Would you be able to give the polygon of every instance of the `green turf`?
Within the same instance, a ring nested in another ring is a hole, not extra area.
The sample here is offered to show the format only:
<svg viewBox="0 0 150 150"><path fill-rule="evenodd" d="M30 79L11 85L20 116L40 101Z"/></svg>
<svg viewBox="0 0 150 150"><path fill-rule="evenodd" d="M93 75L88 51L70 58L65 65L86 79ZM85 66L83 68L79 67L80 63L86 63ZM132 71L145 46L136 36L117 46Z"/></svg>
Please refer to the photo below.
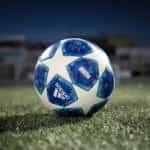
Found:
<svg viewBox="0 0 150 150"><path fill-rule="evenodd" d="M0 88L0 149L9 150L31 150L35 149L36 150L53 150L57 149L62 150L72 149L76 150L80 149L93 150L107 149L114 150L149 150L150 148L150 85L138 84L130 85L126 84L116 88L116 89L114 94L106 107L102 110L97 113L91 118L81 117L71 118L59 117L54 115L50 115L47 113L47 109L43 107L38 98L31 87L9 87Z"/></svg>

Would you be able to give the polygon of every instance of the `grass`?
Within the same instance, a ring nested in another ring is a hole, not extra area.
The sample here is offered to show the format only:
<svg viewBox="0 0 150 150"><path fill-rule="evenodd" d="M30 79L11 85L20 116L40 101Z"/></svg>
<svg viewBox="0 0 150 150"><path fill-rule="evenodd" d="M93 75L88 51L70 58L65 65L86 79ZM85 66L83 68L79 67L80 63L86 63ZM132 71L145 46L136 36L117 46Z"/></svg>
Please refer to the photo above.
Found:
<svg viewBox="0 0 150 150"><path fill-rule="evenodd" d="M125 84L121 86L116 88L114 94L109 102L106 107L97 113L91 118L81 117L72 118L60 117L53 115L48 114L48 110L41 104L32 87L6 87L0 88L0 150L31 150L35 149L38 150L56 150L69 149L76 150L80 149L93 150L98 150L102 149L105 150L117 150L150 150L150 95L149 93L150 89L150 85L139 84L135 83L136 84Z"/></svg>

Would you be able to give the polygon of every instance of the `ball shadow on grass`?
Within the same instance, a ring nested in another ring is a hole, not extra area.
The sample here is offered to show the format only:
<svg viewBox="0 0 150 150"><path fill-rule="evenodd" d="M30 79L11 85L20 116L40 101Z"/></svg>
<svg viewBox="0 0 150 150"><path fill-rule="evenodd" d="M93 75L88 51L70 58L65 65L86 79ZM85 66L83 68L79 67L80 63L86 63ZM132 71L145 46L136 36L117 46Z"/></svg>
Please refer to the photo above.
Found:
<svg viewBox="0 0 150 150"><path fill-rule="evenodd" d="M30 130L34 130L45 127L46 128L54 128L58 126L61 126L65 124L73 124L78 123L88 118L86 117L63 117L55 115L50 115L49 113L41 114L37 114L30 113L23 115L19 115L4 117L0 117L0 134L4 132L11 131L15 132L20 131L24 132L25 131Z"/></svg>

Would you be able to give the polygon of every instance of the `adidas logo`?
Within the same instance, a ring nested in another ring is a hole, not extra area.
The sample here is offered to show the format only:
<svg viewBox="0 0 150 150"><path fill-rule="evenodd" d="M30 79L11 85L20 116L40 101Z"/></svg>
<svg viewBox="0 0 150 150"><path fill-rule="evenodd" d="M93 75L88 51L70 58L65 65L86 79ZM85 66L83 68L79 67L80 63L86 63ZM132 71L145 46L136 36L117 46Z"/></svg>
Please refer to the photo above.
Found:
<svg viewBox="0 0 150 150"><path fill-rule="evenodd" d="M57 82L55 85L55 89L53 95L55 98L58 98L62 100L68 100L69 98L69 96L67 94Z"/></svg>

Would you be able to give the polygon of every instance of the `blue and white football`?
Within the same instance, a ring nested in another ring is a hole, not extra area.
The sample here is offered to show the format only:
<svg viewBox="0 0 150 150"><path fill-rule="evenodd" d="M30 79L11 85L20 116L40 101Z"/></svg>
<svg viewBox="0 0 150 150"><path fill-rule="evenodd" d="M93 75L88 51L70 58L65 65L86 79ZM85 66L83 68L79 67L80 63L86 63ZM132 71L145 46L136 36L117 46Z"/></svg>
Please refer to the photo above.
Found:
<svg viewBox="0 0 150 150"><path fill-rule="evenodd" d="M78 38L68 38L60 41L50 46L42 53L37 62L34 73L34 84L36 92L39 96L41 100L45 105L47 107L51 110L55 111L57 114L62 115L70 116L71 115L91 115L99 110L107 103L109 98L112 94L114 87L115 80L114 79L114 73L109 59L105 52L100 48L96 45L86 40Z"/></svg>

